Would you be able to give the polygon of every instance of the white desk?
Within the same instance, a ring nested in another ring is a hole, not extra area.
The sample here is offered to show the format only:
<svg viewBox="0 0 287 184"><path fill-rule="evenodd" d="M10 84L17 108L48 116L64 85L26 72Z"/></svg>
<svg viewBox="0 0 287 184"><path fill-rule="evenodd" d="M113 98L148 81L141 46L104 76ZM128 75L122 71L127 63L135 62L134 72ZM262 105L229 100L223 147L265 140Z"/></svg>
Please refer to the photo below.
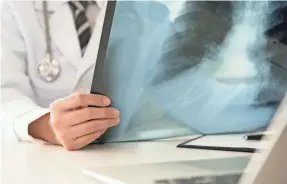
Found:
<svg viewBox="0 0 287 184"><path fill-rule="evenodd" d="M140 142L136 143L109 144L105 145L94 145L79 151L69 152L58 146L37 145L28 143L2 144L2 171L1 176L3 184L97 184L97 182L91 178L82 174L82 169L87 167L94 166L129 164L138 163L145 163L180 160L190 160L225 157L240 156L245 154L243 153L225 152L213 151L195 150L179 148L175 148L177 144L182 142L184 140L170 140L168 141Z"/></svg>

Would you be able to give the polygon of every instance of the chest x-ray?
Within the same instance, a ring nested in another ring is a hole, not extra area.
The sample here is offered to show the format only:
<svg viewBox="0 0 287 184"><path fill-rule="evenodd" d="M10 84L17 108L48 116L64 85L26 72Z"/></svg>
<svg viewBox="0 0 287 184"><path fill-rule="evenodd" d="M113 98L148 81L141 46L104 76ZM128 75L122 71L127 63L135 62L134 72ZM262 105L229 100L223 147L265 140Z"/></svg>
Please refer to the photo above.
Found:
<svg viewBox="0 0 287 184"><path fill-rule="evenodd" d="M118 126L110 129L101 138L102 142L138 140L163 138L196 133L224 133L254 131L266 127L273 115L286 90L287 78L287 63L285 59L287 55L286 40L287 23L285 19L287 13L284 2L251 1L128 1L113 1L108 4L100 47L91 92L104 94L112 98L112 105L118 108L121 112L121 121Z"/></svg>

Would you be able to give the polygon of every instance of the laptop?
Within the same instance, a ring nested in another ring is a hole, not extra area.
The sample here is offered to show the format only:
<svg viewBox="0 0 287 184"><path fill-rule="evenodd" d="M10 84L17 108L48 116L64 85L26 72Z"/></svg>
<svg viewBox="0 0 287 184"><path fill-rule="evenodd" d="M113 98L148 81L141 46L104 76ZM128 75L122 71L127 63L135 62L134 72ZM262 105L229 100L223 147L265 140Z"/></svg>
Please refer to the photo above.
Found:
<svg viewBox="0 0 287 184"><path fill-rule="evenodd" d="M108 167L96 168L88 168L83 171L85 174L104 184L272 184L287 184L287 178L286 172L287 166L287 151L286 147L287 139L287 97L279 107L267 130L275 133L271 136L263 137L262 144L265 144L266 149L257 151L252 157L248 156L244 156L227 158L213 159L190 161L175 161L158 163L140 164Z"/></svg>

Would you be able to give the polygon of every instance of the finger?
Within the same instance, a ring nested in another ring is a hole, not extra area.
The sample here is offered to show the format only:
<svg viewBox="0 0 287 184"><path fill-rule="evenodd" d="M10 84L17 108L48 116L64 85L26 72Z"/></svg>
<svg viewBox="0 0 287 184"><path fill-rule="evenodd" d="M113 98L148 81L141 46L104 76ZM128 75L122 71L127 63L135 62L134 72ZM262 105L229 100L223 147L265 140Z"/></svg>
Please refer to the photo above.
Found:
<svg viewBox="0 0 287 184"><path fill-rule="evenodd" d="M102 108L91 107L88 107L69 112L66 113L66 115L65 119L69 119L69 125L74 125L82 123L90 120L99 119L111 119L118 118L120 114L119 110L116 110L118 109L112 107Z"/></svg>
<svg viewBox="0 0 287 184"><path fill-rule="evenodd" d="M72 127L70 130L71 135L74 135L75 137L76 138L89 134L93 132L104 130L117 125L120 121L120 118L115 118L117 119L110 119L94 120L83 123L77 125Z"/></svg>
<svg viewBox="0 0 287 184"><path fill-rule="evenodd" d="M110 100L108 97L101 95L91 94L75 93L75 94L68 96L58 100L50 106L52 108L63 111L78 109L78 108L90 106L105 107L109 105L110 105Z"/></svg>
<svg viewBox="0 0 287 184"><path fill-rule="evenodd" d="M74 140L74 141L70 149L68 148L70 150L74 150L79 149L91 143L97 139L99 137L106 131L103 130L101 131L99 131L88 134L78 138Z"/></svg>

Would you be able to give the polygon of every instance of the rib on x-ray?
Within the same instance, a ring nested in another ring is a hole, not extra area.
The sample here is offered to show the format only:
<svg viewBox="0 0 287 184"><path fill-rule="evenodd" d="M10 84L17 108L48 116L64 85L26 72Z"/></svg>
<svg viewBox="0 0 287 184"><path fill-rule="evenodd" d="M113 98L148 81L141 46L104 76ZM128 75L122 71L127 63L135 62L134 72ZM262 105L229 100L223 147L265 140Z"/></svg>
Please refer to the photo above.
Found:
<svg viewBox="0 0 287 184"><path fill-rule="evenodd" d="M286 70L287 66L285 59L287 55L286 40L286 7L284 2L251 1L127 1L117 1L111 19L106 17L106 23L111 20L111 28L104 59L98 59L91 92L104 93L112 99L112 105L118 108L121 112L121 121L119 125L108 130L102 137L102 141L124 141L163 138L196 133L220 133L253 131L266 127L271 119L286 90L287 76Z"/></svg>

